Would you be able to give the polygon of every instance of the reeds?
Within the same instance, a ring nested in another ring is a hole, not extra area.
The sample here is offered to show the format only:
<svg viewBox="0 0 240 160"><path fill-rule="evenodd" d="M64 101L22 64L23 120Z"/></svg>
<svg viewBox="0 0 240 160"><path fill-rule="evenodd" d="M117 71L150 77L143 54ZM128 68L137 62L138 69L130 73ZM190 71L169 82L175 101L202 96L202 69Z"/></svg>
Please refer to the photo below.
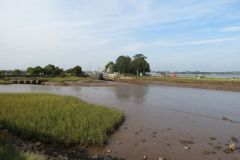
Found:
<svg viewBox="0 0 240 160"><path fill-rule="evenodd" d="M124 118L123 113L113 108L107 108L103 106L90 104L73 97L67 96L61 96L49 94L29 94L24 93L20 94L0 94L0 124L11 132L19 134L25 137L29 137L48 142L71 144L94 145L102 145L106 141L108 136L112 132L120 125Z"/></svg>

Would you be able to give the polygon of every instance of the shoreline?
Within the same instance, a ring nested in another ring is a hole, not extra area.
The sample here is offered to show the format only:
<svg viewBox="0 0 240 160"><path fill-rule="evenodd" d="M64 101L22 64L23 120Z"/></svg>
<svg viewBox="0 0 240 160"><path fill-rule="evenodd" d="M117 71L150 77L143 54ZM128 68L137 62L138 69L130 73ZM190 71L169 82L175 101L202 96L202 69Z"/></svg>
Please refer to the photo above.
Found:
<svg viewBox="0 0 240 160"><path fill-rule="evenodd" d="M133 85L149 85L154 84L152 85L172 86L177 87L196 88L213 90L217 90L232 91L239 92L240 90L240 79L217 78L204 78L198 79L195 77L147 77L145 76L141 77L127 76L123 76L113 80L96 80L91 78L73 77L58 77L39 80L42 82L38 84L40 85L53 86L86 86L93 87L120 86L124 84ZM0 80L0 85L16 84L16 82L12 81L6 81ZM31 84L31 83L26 80L22 79L23 82L20 84Z"/></svg>
<svg viewBox="0 0 240 160"><path fill-rule="evenodd" d="M201 82L203 81L197 82L175 82L163 81L145 80L117 80L116 82L126 83L142 85L147 85L151 84L158 85L174 87L178 87L193 88L205 89L214 90L232 91L236 92L240 92L240 83L238 84L237 85L230 82L224 83L219 83L216 81L211 82L207 81L204 83ZM213 83L214 82L216 83Z"/></svg>
<svg viewBox="0 0 240 160"><path fill-rule="evenodd" d="M116 86L120 86L124 84L131 85L158 85L174 87L196 88L202 89L217 90L229 91L240 92L240 82L228 81L208 81L210 80L203 81L183 82L174 81L160 80L150 80L134 79L120 80L122 79L118 80L108 81L95 80L79 81L69 81L61 83L57 82L49 81L44 82L43 85L50 86L75 86L94 87L99 87Z"/></svg>

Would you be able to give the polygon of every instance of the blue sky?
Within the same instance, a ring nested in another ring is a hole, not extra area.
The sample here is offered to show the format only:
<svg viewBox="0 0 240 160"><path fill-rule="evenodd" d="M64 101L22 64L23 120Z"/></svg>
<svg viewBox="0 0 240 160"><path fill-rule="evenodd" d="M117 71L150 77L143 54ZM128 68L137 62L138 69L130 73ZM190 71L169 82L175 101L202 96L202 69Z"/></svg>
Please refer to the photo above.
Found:
<svg viewBox="0 0 240 160"><path fill-rule="evenodd" d="M240 71L240 0L234 0L135 0L29 0L0 0L0 69L13 69L18 68L23 69L29 66L34 66L39 65L44 66L51 63L66 69L75 65L80 65L85 70L97 70L102 69L107 62L114 60L121 55L127 55L132 56L137 53L141 53L148 57L152 70L159 70L182 71L190 70L211 71Z"/></svg>

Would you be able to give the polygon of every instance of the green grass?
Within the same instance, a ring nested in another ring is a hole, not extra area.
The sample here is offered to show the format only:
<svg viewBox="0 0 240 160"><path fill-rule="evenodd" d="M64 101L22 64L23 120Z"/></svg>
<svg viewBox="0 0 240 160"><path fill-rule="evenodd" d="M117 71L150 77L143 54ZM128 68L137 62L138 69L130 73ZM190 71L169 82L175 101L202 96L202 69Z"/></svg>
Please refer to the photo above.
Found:
<svg viewBox="0 0 240 160"><path fill-rule="evenodd" d="M63 77L44 77L39 79L53 82L61 82L64 83L62 82L72 81L76 81L89 80L89 78L80 77L72 76L67 76Z"/></svg>
<svg viewBox="0 0 240 160"><path fill-rule="evenodd" d="M0 80L0 85L12 84L13 83L7 80Z"/></svg>
<svg viewBox="0 0 240 160"><path fill-rule="evenodd" d="M67 96L61 96L49 94L22 94L0 94L0 124L8 129L12 132L20 134L20 135L48 142L68 144L97 145L102 145L107 139L110 133L114 131L118 125L120 125L124 118L123 113L113 108L107 108L103 106L90 104L73 97Z"/></svg>
<svg viewBox="0 0 240 160"><path fill-rule="evenodd" d="M83 77L71 76L66 76L62 77L18 77L18 80L36 80L47 81L54 82L63 83L69 81L79 81L86 80L90 80L90 78Z"/></svg>

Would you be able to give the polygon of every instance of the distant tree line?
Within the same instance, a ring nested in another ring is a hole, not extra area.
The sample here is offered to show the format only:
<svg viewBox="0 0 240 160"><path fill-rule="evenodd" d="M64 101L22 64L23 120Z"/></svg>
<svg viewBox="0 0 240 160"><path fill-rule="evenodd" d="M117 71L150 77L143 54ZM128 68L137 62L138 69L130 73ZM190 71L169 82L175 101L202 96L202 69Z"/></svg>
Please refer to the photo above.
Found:
<svg viewBox="0 0 240 160"><path fill-rule="evenodd" d="M117 58L115 63L111 61L106 65L105 66L105 71L110 72L117 72L121 74L131 74L135 75L146 74L146 72L150 72L150 66L148 62L146 61L147 57L146 57L142 54L137 54L131 58L132 57L122 55Z"/></svg>
<svg viewBox="0 0 240 160"><path fill-rule="evenodd" d="M82 73L82 68L80 66L76 66L72 68L65 70L59 67L52 64L48 64L47 66L43 67L39 66L33 67L28 67L26 71L22 71L18 69L16 69L12 71L0 71L0 75L21 75L38 76L61 76L65 75L76 76L80 76L84 73Z"/></svg>

